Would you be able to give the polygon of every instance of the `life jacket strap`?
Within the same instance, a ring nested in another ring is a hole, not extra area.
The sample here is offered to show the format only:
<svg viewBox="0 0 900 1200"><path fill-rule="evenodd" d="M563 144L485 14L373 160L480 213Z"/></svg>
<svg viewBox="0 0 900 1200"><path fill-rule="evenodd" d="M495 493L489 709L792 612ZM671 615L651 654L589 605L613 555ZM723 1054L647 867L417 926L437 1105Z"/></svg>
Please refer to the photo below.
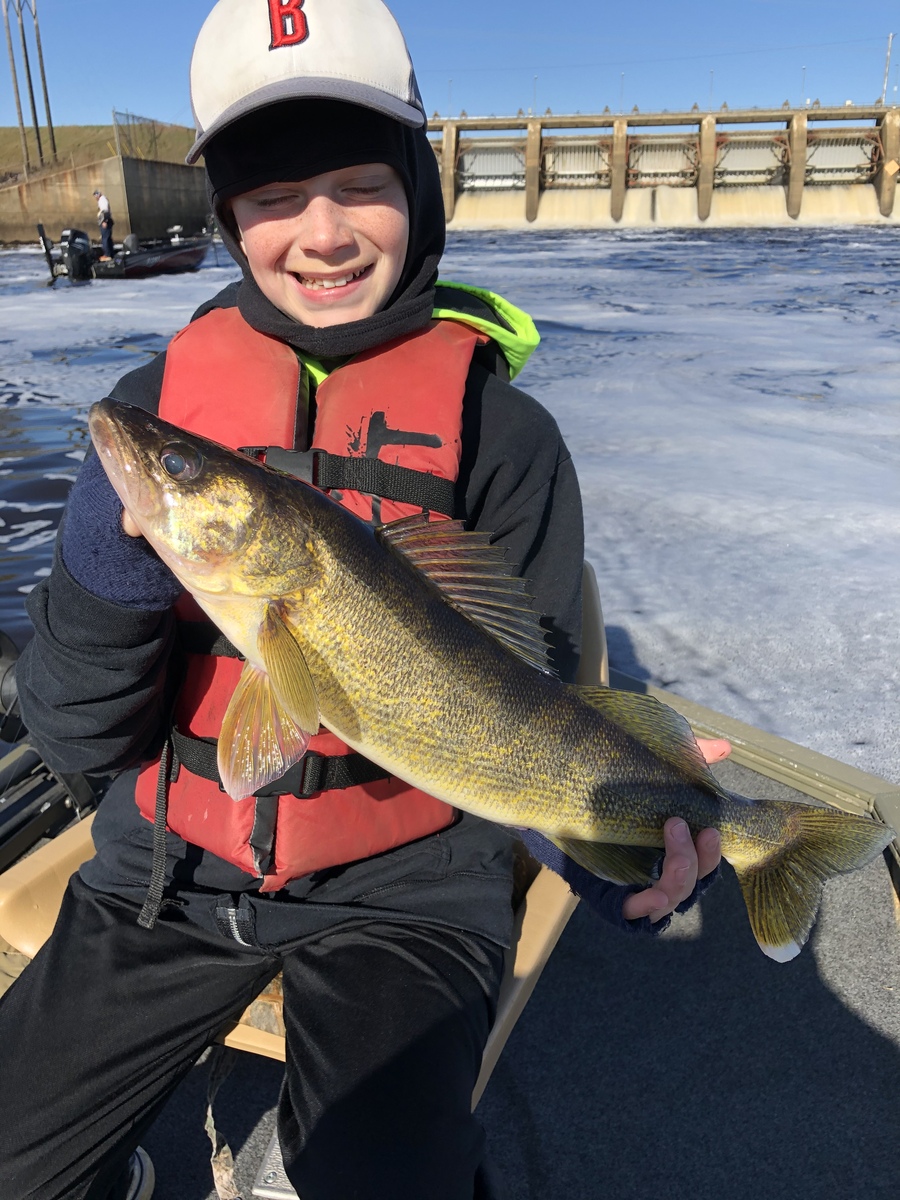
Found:
<svg viewBox="0 0 900 1200"><path fill-rule="evenodd" d="M302 799L309 799L318 792L343 789L391 777L387 772L358 753L330 756L307 750L306 755L282 776L254 793L258 797L290 794ZM216 783L222 788L217 765L217 740L213 738L197 738L183 733L173 724L170 736L177 768L183 767L194 774Z"/></svg>
<svg viewBox="0 0 900 1200"><path fill-rule="evenodd" d="M241 452L276 469L292 475L322 490L352 490L411 505L452 518L456 515L456 489L453 481L433 474L385 462L376 458L342 456L318 449L299 451L270 446L241 446Z"/></svg>
<svg viewBox="0 0 900 1200"><path fill-rule="evenodd" d="M149 930L153 930L162 906L165 882L167 849L166 842L167 785L171 778L171 739L167 739L162 750L158 769L153 830L151 876L146 897L137 921L138 925Z"/></svg>

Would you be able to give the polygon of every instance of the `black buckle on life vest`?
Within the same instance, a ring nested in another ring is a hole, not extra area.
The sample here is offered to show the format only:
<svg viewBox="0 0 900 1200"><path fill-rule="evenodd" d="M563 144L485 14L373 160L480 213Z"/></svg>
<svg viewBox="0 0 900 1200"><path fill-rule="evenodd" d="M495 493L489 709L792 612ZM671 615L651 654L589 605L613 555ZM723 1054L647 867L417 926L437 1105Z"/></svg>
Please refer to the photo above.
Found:
<svg viewBox="0 0 900 1200"><path fill-rule="evenodd" d="M258 797L273 795L291 794L300 799L308 799L320 792L340 790L390 777L389 773L360 754L352 752L346 755L324 755L314 751L307 751L306 755L277 780L254 793Z"/></svg>
<svg viewBox="0 0 900 1200"><path fill-rule="evenodd" d="M330 492L352 490L405 504L452 518L456 513L456 486L453 481L430 473L373 458L337 455L321 449L300 451L268 446L246 446L238 448L251 458L297 478L322 490Z"/></svg>
<svg viewBox="0 0 900 1200"><path fill-rule="evenodd" d="M273 446L241 446L239 451L254 460L291 475L313 486L318 486L318 460L328 454L324 450L313 449L303 451L286 449Z"/></svg>
<svg viewBox="0 0 900 1200"><path fill-rule="evenodd" d="M322 790L326 772L327 760L322 754L308 750L304 758L290 768L281 777L254 793L258 797L289 794L301 799L309 799L315 793Z"/></svg>

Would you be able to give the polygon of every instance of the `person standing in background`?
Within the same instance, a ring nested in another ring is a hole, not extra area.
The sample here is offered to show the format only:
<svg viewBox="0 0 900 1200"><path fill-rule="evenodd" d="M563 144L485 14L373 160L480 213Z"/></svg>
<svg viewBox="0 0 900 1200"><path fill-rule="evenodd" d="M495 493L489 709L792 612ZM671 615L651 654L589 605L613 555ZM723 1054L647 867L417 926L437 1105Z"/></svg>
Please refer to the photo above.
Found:
<svg viewBox="0 0 900 1200"><path fill-rule="evenodd" d="M114 250L112 236L112 230L114 223L111 213L109 200L101 191L95 190L93 194L98 206L98 222L100 230L102 253L103 258L111 259L114 255Z"/></svg>

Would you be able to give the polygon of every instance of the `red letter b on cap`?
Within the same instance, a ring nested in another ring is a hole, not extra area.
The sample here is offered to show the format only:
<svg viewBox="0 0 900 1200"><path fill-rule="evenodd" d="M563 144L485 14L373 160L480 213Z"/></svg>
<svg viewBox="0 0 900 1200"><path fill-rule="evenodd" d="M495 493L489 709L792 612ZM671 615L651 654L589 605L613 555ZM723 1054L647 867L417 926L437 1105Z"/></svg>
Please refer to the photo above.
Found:
<svg viewBox="0 0 900 1200"><path fill-rule="evenodd" d="M268 0L269 5L272 40L269 49L273 49L297 44L305 40L309 34L306 18L302 11L304 0Z"/></svg>

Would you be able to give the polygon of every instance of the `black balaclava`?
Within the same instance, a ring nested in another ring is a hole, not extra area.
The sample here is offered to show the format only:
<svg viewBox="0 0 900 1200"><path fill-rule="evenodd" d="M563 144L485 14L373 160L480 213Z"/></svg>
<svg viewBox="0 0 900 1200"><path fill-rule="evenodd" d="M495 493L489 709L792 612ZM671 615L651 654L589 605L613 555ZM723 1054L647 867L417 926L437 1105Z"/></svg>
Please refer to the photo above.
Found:
<svg viewBox="0 0 900 1200"><path fill-rule="evenodd" d="M239 311L251 326L317 358L335 358L356 354L424 326L431 317L438 263L444 248L445 226L439 169L424 128L415 130L369 109L340 101L321 99L298 99L277 103L241 118L212 139L205 151L209 195L225 244L245 275L238 291ZM403 271L395 290L381 310L369 318L321 329L306 325L280 311L259 289L238 243L234 222L226 202L235 196L273 182L297 182L336 169L372 162L386 163L397 171L406 191L409 208L409 242Z"/></svg>

